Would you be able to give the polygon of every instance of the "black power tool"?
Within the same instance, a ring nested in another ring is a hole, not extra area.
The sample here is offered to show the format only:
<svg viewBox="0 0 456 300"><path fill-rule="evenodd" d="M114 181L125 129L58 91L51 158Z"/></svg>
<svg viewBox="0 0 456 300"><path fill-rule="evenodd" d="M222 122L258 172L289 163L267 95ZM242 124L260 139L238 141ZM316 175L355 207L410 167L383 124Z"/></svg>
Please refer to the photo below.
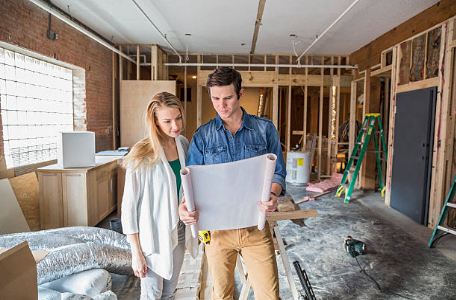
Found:
<svg viewBox="0 0 456 300"><path fill-rule="evenodd" d="M366 252L366 244L358 240L353 239L350 235L348 237L344 239L344 248L347 253L353 258Z"/></svg>

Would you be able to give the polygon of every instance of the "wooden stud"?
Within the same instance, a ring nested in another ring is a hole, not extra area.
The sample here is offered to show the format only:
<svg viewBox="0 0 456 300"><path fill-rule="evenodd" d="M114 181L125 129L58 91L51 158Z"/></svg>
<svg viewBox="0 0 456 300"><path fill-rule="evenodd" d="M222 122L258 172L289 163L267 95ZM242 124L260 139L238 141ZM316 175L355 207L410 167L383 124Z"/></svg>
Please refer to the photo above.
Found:
<svg viewBox="0 0 456 300"><path fill-rule="evenodd" d="M112 126L113 142L112 147L113 145L113 149L117 149L117 141L116 137L117 129L116 131L117 125L117 118L116 107L117 107L115 99L116 99L116 91L115 86L117 70L116 67L116 53L112 51Z"/></svg>
<svg viewBox="0 0 456 300"><path fill-rule="evenodd" d="M291 116L292 94L291 77L292 73L292 69L290 66L289 71L289 76L290 76L288 88L288 95L287 114L287 127L286 125L287 131L287 143L286 141L287 148L287 152L291 151L290 150L290 145L291 135L290 137L291 129ZM292 62L292 57L290 54L289 59L290 65Z"/></svg>
<svg viewBox="0 0 456 300"><path fill-rule="evenodd" d="M202 86L201 84L197 84L197 128L199 128L202 124ZM197 67L198 81L201 81L201 67L199 66ZM200 63L201 61L201 57L198 53L197 60L197 62Z"/></svg>
<svg viewBox="0 0 456 300"><path fill-rule="evenodd" d="M357 82L353 81L351 85L350 109L349 138L349 148L348 155L351 155L352 152L354 147L355 139L356 117L357 92Z"/></svg>
<svg viewBox="0 0 456 300"><path fill-rule="evenodd" d="M329 88L329 93L328 114L328 127L327 144L328 150L327 155L326 174L329 175L331 174L331 168L332 162L331 164L332 148L332 117L333 93L334 92L332 87L334 84L333 68L330 69L330 74L332 81L331 85ZM334 58L335 57L331 56L330 61L331 65L335 64L334 63Z"/></svg>
<svg viewBox="0 0 456 300"><path fill-rule="evenodd" d="M385 204L390 207L391 191L392 165L393 161L394 147L393 149L394 137L395 116L396 102L396 91L399 79L400 64L400 46L395 46L393 49L392 76L391 83L391 98L389 107L388 144L387 143L388 150L387 167L387 171L385 197Z"/></svg>
<svg viewBox="0 0 456 300"><path fill-rule="evenodd" d="M151 70L152 80L158 80L158 68L157 64L158 60L158 47L155 45L154 44L151 48Z"/></svg>
<svg viewBox="0 0 456 300"><path fill-rule="evenodd" d="M330 173L337 172L338 155L339 151L339 133L340 113L340 109L341 111L340 104L341 95L340 90L340 83L341 69L337 69L336 91L336 111L335 132L335 152L334 150L335 156L335 166L332 172ZM338 65L341 65L341 56L338 56Z"/></svg>
<svg viewBox="0 0 456 300"><path fill-rule="evenodd" d="M279 71L277 66L275 69L276 77L275 84L273 87L273 105L272 109L273 111L272 116L274 126L275 124L276 129L279 129L278 119L278 115L279 95L279 87L278 83ZM278 64L278 57L276 54L275 59L275 63Z"/></svg>
<svg viewBox="0 0 456 300"><path fill-rule="evenodd" d="M307 133L307 109L308 101L308 88L307 81L304 86L304 106L303 125L303 135L302 133L303 141L303 149L306 150L307 148L307 137L306 139ZM305 63L307 66L308 62L308 58L306 55L305 59ZM308 69L306 66L305 70L305 74L307 77L308 73ZM312 161L311 164L313 163Z"/></svg>
<svg viewBox="0 0 456 300"><path fill-rule="evenodd" d="M449 70L451 61L451 48L447 48L448 43L449 44L447 32L453 23L449 21L449 23L444 24L442 28L440 56L439 62L440 70L444 67L444 74L440 71L439 76L440 80L438 89L436 106L436 118L434 144L435 144L433 157L436 157L436 164L433 164L434 166L432 178L435 179L434 184L431 183L431 192L428 223L429 227L436 227L440 213L445 199L446 193L444 189L447 178L445 178L447 165L445 160L446 154L448 117L449 113L450 92L451 90L450 80L451 70Z"/></svg>
<svg viewBox="0 0 456 300"><path fill-rule="evenodd" d="M187 66L184 66L184 119L187 123L187 103L188 99L187 90ZM184 129L184 134L186 137L187 133L187 125Z"/></svg>
<svg viewBox="0 0 456 300"><path fill-rule="evenodd" d="M323 99L324 87L323 88L324 80L324 68L321 68L321 81L320 90L319 111L319 129L318 150L318 181L322 180L321 179L322 171L321 173L322 161L322 148L323 142L322 144L323 134L323 103L324 97Z"/></svg>
<svg viewBox="0 0 456 300"><path fill-rule="evenodd" d="M137 52L136 50L137 53L136 62L136 80L140 80L140 47L138 44L137 48Z"/></svg>

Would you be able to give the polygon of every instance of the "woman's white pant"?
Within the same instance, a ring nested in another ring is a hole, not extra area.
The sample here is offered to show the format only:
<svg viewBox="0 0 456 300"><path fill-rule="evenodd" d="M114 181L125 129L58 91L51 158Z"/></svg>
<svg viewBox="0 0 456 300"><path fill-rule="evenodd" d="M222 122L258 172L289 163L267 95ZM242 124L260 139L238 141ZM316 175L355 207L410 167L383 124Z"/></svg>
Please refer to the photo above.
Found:
<svg viewBox="0 0 456 300"><path fill-rule="evenodd" d="M145 278L141 278L141 300L171 300L173 299L184 257L185 249L185 224L181 221L179 221L178 228L178 244L173 251L173 270L172 277L168 280L164 279L148 268L148 270Z"/></svg>

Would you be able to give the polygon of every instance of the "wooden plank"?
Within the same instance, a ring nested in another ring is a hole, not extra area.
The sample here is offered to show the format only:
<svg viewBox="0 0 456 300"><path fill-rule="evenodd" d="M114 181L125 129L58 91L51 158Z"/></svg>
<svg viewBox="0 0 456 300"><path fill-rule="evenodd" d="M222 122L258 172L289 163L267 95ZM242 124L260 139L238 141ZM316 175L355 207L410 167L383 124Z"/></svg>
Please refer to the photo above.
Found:
<svg viewBox="0 0 456 300"><path fill-rule="evenodd" d="M123 80L123 58L120 54L119 57L119 82ZM122 53L122 46L119 46L119 49Z"/></svg>
<svg viewBox="0 0 456 300"><path fill-rule="evenodd" d="M421 89L438 86L439 84L439 79L440 78L436 77L435 78L431 78L424 80L409 83L401 85L398 85L397 89L397 93L407 92L409 91Z"/></svg>
<svg viewBox="0 0 456 300"><path fill-rule="evenodd" d="M138 44L137 48L136 65L136 80L140 80L140 48Z"/></svg>
<svg viewBox="0 0 456 300"><path fill-rule="evenodd" d="M290 135L291 129L291 112L292 98L291 100L292 94L291 77L292 73L292 69L290 66L289 71L289 76L288 95L287 114L287 124L286 128L287 132L286 147L287 151L290 151L290 145L291 133ZM289 59L289 63L292 64L292 57L290 54Z"/></svg>
<svg viewBox="0 0 456 300"><path fill-rule="evenodd" d="M273 100L272 115L273 123L278 131L279 128L278 125L279 118L278 117L279 95L279 89L278 82L279 72L277 66L275 69L276 80L274 85L273 86ZM275 58L275 62L277 65L278 61L278 57L276 54Z"/></svg>
<svg viewBox="0 0 456 300"><path fill-rule="evenodd" d="M323 129L323 125L322 127L323 121L323 102L324 98L323 97L324 91L323 87L324 81L324 70L325 69L321 68L321 79L320 88L319 109L319 128L318 149L318 180L320 181L322 173L321 171L322 163L322 149Z"/></svg>
<svg viewBox="0 0 456 300"><path fill-rule="evenodd" d="M349 136L349 154L350 156L353 150L356 137L355 129L356 121L356 115L357 93L357 82L353 81L351 85L350 107Z"/></svg>
<svg viewBox="0 0 456 300"><path fill-rule="evenodd" d="M187 123L187 101L188 97L187 92L187 66L184 66L184 119ZM184 136L187 136L187 126L185 126L184 129ZM182 95L181 96L182 98Z"/></svg>
<svg viewBox="0 0 456 300"><path fill-rule="evenodd" d="M40 221L39 198L39 184L36 176L34 172L26 174L20 176L8 179L13 190L20 207L26 220L30 230L35 231L40 230Z"/></svg>
<svg viewBox="0 0 456 300"><path fill-rule="evenodd" d="M260 0L259 2L257 14L255 24L254 34L253 35L251 49L250 54L254 54L259 32L259 29L261 25L261 22L264 10L266 0Z"/></svg>
<svg viewBox="0 0 456 300"><path fill-rule="evenodd" d="M115 85L117 72L116 63L116 53L112 51L112 83L111 81L112 87L111 86L112 92L111 98L112 104L111 102L112 110L112 133L113 131L112 145L113 149L117 149L118 148L117 143L116 132L117 134L117 119L116 100L115 102L116 96L116 90Z"/></svg>
<svg viewBox="0 0 456 300"><path fill-rule="evenodd" d="M197 117L197 128L199 128L202 124L202 90L203 84L200 82L204 81L203 82L207 79L209 74L213 72L214 71L208 71L208 73L204 75L202 74L201 67L198 66L197 69ZM197 62L200 63L201 61L201 55L197 55Z"/></svg>
<svg viewBox="0 0 456 300"><path fill-rule="evenodd" d="M121 90L120 99L120 128L121 134L120 138L122 147L131 147L146 135L145 122L144 123L146 106L156 93L166 91L175 94L176 92L176 81L156 81L142 80L136 81L122 80L120 83Z"/></svg>
<svg viewBox="0 0 456 300"><path fill-rule="evenodd" d="M433 184L431 180L431 191L429 211L428 226L433 229L437 224L439 216L444 203L447 191L444 188L447 179L445 177L447 164L445 159L446 153L448 119L450 103L451 73L451 48L445 47L449 44L448 37L448 24L445 24L442 28L440 56L439 61L439 69L441 70L444 65L444 74L440 70L439 74L439 81L436 106L436 118L434 144L434 153L433 157L436 157L436 164L434 164L432 179L436 178Z"/></svg>
<svg viewBox="0 0 456 300"><path fill-rule="evenodd" d="M303 131L302 135L303 141L303 145L302 149L307 149L307 141L306 137L307 133L307 120L308 100L308 88L307 81L304 85L304 106L303 125ZM308 69L306 66L305 71L305 75L307 78L308 74ZM306 55L305 59L305 63L307 66L308 62L308 58ZM311 164L313 163L312 161Z"/></svg>
<svg viewBox="0 0 456 300"><path fill-rule="evenodd" d="M391 76L392 65L391 65L384 67L377 70L371 72L371 77L379 76L382 77L386 77Z"/></svg>
<svg viewBox="0 0 456 300"><path fill-rule="evenodd" d="M395 114L396 104L396 91L398 83L400 67L398 66L398 62L400 62L399 51L399 45L393 48L392 74L391 85L391 96L389 113L388 136L388 141L387 145L388 149L387 170L385 197L385 204L390 207L391 193L391 188L392 168L394 148L393 149L394 137Z"/></svg>
<svg viewBox="0 0 456 300"><path fill-rule="evenodd" d="M242 83L243 87L272 87L276 84L277 78L277 73L273 71L238 71L241 75L242 79ZM198 77L197 81L200 86L206 86L206 80L208 75L214 71L211 70L198 70ZM287 84L288 86L288 80L286 80ZM285 74L285 76L289 76Z"/></svg>
<svg viewBox="0 0 456 300"><path fill-rule="evenodd" d="M330 69L330 75L332 80L331 85L329 88L328 115L328 126L327 139L328 137L327 147L328 147L326 155L326 160L327 160L325 173L328 175L331 174L331 167L332 135L332 116L333 94L333 87L332 89L333 83L333 69ZM334 58L333 56L330 58L331 66L334 62Z"/></svg>
<svg viewBox="0 0 456 300"><path fill-rule="evenodd" d="M272 221L287 220L300 219L314 217L318 217L318 212L314 209L310 209L306 210L299 210L283 212L274 212L266 216L267 221L271 222Z"/></svg>
<svg viewBox="0 0 456 300"><path fill-rule="evenodd" d="M319 87L321 84L321 75L289 74L278 74L274 71L239 71L243 81L243 87L273 87L277 81L279 86L302 86L306 85ZM206 84L206 78L213 71L209 70L202 70L198 72L198 83L205 87ZM342 75L341 78L341 87L350 87L353 76ZM323 86L332 86L332 79L330 75L324 75L323 82Z"/></svg>
<svg viewBox="0 0 456 300"><path fill-rule="evenodd" d="M338 68L337 73L338 73L336 79L336 110L335 131L335 143L334 150L333 154L335 158L335 162L331 171L330 174L337 172L337 168L339 148L339 133L340 113L340 109L341 111L340 104L340 76L341 70L339 69ZM338 63L341 64L341 58L339 57Z"/></svg>
<svg viewBox="0 0 456 300"><path fill-rule="evenodd" d="M151 80L158 80L158 68L157 64L158 60L158 47L155 45L154 44L151 48Z"/></svg>

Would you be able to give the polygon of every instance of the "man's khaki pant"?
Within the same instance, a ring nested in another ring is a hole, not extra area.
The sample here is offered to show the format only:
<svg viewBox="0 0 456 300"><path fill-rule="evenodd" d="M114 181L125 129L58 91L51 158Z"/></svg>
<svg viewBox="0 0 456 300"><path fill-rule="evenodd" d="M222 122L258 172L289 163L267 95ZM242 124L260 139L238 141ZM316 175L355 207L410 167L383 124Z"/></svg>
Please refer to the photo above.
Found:
<svg viewBox="0 0 456 300"><path fill-rule="evenodd" d="M264 230L258 230L257 226L240 229L211 231L211 239L210 244L207 244L205 250L208 262L208 266L212 281L212 300L232 300L234 289L234 274L237 256L240 251L248 272L248 278L254 290L255 299L260 300L279 300L279 295L278 272L273 242L267 221Z"/></svg>

